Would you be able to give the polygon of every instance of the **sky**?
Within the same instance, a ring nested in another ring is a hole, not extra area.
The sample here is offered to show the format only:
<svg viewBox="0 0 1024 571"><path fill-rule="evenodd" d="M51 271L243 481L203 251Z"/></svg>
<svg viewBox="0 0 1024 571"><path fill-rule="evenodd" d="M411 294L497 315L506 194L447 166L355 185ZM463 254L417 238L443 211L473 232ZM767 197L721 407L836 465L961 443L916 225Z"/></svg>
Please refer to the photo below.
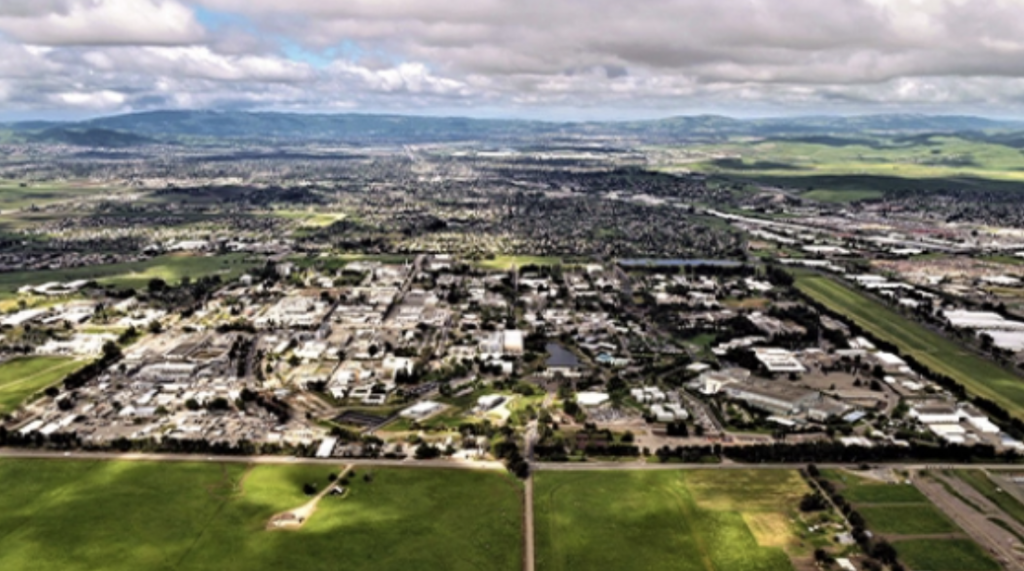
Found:
<svg viewBox="0 0 1024 571"><path fill-rule="evenodd" d="M307 112L366 112L555 119L630 119L713 113L742 117L788 115L911 112L1024 118L1024 0L0 0L0 119L74 118L159 109L265 110Z"/></svg>

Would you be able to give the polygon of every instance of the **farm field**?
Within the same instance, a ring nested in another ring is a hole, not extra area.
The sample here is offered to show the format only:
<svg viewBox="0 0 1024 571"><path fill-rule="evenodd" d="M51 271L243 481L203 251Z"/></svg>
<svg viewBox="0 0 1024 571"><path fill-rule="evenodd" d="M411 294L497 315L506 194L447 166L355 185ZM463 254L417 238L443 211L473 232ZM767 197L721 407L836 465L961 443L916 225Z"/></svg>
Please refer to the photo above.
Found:
<svg viewBox="0 0 1024 571"><path fill-rule="evenodd" d="M713 156L733 157L706 162L701 166L712 171L751 174L777 174L795 178L807 175L866 175L895 176L913 179L932 179L952 177L972 177L999 180L1021 180L1022 161L1018 150L1010 146L983 140L971 140L955 136L932 135L918 138L904 137L895 139L867 136L854 138L840 137L775 137L760 141L737 141L699 147L701 151Z"/></svg>
<svg viewBox="0 0 1024 571"><path fill-rule="evenodd" d="M53 281L94 280L100 283L126 288L136 288L145 287L151 279L160 278L170 284L178 284L184 276L194 279L210 275L219 275L226 281L237 277L246 271L262 263L243 254L229 254L218 256L170 255L160 256L144 261L53 270L14 272L0 274L0 296L13 294L23 285L37 285Z"/></svg>
<svg viewBox="0 0 1024 571"><path fill-rule="evenodd" d="M10 210L42 206L59 202L67 202L85 198L89 198L110 194L114 189L101 185L85 183L25 183L25 187L18 181L0 180L0 212L6 212Z"/></svg>
<svg viewBox="0 0 1024 571"><path fill-rule="evenodd" d="M728 479L713 471L536 472L535 476L535 517L537 568L544 571L600 569L695 570L730 569L759 570L792 570L791 557L811 552L813 540L799 537L799 528L794 519L798 502L809 489L795 471L730 471Z"/></svg>
<svg viewBox="0 0 1024 571"><path fill-rule="evenodd" d="M935 507L928 503L916 504L859 504L855 503L856 509L864 518L867 524L867 528L874 532L889 535L919 535L953 533L959 531L956 525Z"/></svg>
<svg viewBox="0 0 1024 571"><path fill-rule="evenodd" d="M865 527L876 535L883 536L896 548L899 561L909 568L939 571L981 571L1000 568L995 561L954 522L913 485L881 481L844 470L822 470L822 476L837 487L838 491L865 520Z"/></svg>
<svg viewBox="0 0 1024 571"><path fill-rule="evenodd" d="M997 571L1002 568L998 563L990 558L981 547L972 541L963 539L947 539L940 541L924 539L913 539L894 542L893 544L900 556L900 560L911 569L924 569L936 571Z"/></svg>
<svg viewBox="0 0 1024 571"><path fill-rule="evenodd" d="M892 484L863 478L842 470L829 470L821 471L826 478L843 486L842 495L850 502L895 504L902 503L928 503L927 498L914 485L904 484Z"/></svg>
<svg viewBox="0 0 1024 571"><path fill-rule="evenodd" d="M948 376L964 386L968 391L997 403L1014 416L1024 419L1024 381L1013 373L905 317L849 287L829 278L797 272L795 285L799 290L830 309L846 316L874 336L897 346L902 354L911 356L934 372Z"/></svg>
<svg viewBox="0 0 1024 571"><path fill-rule="evenodd" d="M0 477L6 489L0 497L0 568L49 570L222 569L273 570L289 569L466 570L490 569L516 571L522 568L521 486L505 473L445 470L373 469L371 482L363 481L369 469L357 469L344 497L324 496L311 518L299 529L266 529L272 515L301 506L309 500L300 490L305 482L326 486L328 474L342 471L339 466L247 466L240 464L158 463L24 460L0 460Z"/></svg>
<svg viewBox="0 0 1024 571"><path fill-rule="evenodd" d="M49 386L60 382L67 375L85 365L84 361L61 357L21 357L0 364L0 414L10 412L32 395L43 390Z"/></svg>

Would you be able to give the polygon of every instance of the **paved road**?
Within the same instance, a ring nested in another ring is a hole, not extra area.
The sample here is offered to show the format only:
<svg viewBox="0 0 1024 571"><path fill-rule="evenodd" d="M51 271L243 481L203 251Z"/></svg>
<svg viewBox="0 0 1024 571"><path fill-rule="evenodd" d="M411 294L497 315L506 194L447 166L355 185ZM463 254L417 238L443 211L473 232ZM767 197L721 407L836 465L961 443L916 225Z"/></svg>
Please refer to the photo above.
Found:
<svg viewBox="0 0 1024 571"><path fill-rule="evenodd" d="M90 452L63 452L0 448L0 458L34 458L49 459L94 460L146 461L157 462L203 462L208 461L230 463L282 465L295 464L323 464L328 465L349 464L356 466L435 468L490 470L505 470L504 466L501 462L483 461L438 460L397 460L375 459L333 458L326 459L284 456L226 456L190 454Z"/></svg>
<svg viewBox="0 0 1024 571"><path fill-rule="evenodd" d="M296 464L351 464L355 466L468 469L485 470L505 470L503 463L492 461L439 459L435 460L405 460L334 458L327 459L285 456L225 456L189 454L93 452L76 451L72 452L10 448L0 448L0 458L24 458L177 462L201 462L208 461L232 463L281 465ZM531 466L532 470L551 471L664 470L707 470L798 469L805 468L807 463L780 463L744 464L727 461L719 464L649 463L638 461L625 462L586 462L572 463L534 462ZM874 465L907 470L933 470L966 468L992 470L1006 469L1015 467L1024 469L1024 465L1000 464L879 463ZM858 463L817 463L818 468L846 468L857 467Z"/></svg>

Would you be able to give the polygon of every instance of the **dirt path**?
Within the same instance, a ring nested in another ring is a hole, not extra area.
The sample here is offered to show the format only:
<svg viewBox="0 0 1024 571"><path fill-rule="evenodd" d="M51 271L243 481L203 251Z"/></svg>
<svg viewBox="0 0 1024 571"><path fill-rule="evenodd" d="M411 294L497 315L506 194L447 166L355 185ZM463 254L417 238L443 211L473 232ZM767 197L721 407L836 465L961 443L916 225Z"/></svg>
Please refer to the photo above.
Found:
<svg viewBox="0 0 1024 571"><path fill-rule="evenodd" d="M297 508L278 513L271 517L267 524L266 529L270 530L285 529L299 529L310 519L315 512L319 501L333 489L337 485L335 482L339 481L347 475L352 469L353 465L346 465L342 472L339 474L337 480L326 487L313 498L303 505Z"/></svg>
<svg viewBox="0 0 1024 571"><path fill-rule="evenodd" d="M533 503L533 479L532 475L525 480L524 498L525 502L524 508L524 538L525 542L524 557L524 571L535 571L535 544Z"/></svg>
<svg viewBox="0 0 1024 571"><path fill-rule="evenodd" d="M969 486L957 486L955 479L943 478L935 473L930 473L929 478L914 474L913 480L918 489L927 496L930 501L956 523L973 539L995 557L1004 568L1024 571L1024 556L1013 547L1020 543L1013 534L993 523L988 518L1002 515L1002 519L1007 519L1001 511L978 494L971 495L968 490ZM940 478L968 500L982 508L983 514L951 494L934 478Z"/></svg>

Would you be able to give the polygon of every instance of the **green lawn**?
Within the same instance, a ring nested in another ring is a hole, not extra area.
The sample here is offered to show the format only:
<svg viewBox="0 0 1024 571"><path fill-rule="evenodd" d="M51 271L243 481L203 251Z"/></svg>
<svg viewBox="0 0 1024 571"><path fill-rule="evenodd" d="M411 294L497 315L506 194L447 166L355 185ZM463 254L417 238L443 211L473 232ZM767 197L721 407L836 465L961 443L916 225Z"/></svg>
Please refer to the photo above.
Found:
<svg viewBox="0 0 1024 571"><path fill-rule="evenodd" d="M545 571L605 569L687 570L741 569L745 571L793 569L786 549L799 549L791 511L808 488L794 471L729 471L727 475L713 471L536 472L535 477L535 520L537 568Z"/></svg>
<svg viewBox="0 0 1024 571"><path fill-rule="evenodd" d="M802 292L836 312L844 315L879 339L895 344L902 354L913 356L916 360L936 373L947 375L963 385L970 392L996 402L1014 416L1024 419L1024 379L992 362L979 356L950 340L905 317L854 289L829 278L796 272L796 285Z"/></svg>
<svg viewBox="0 0 1024 571"><path fill-rule="evenodd" d="M901 504L897 505L875 504L873 505L855 505L856 509L864 518L867 524L867 528L876 533L900 535L937 534L958 532L959 528L940 511L930 504Z"/></svg>
<svg viewBox="0 0 1024 571"><path fill-rule="evenodd" d="M957 470L950 473L968 484L1011 517L1024 525L1024 505L1013 496L1004 491L983 472L979 470Z"/></svg>
<svg viewBox="0 0 1024 571"><path fill-rule="evenodd" d="M340 471L340 466L247 466L239 464L106 462L88 461L0 460L0 481L4 481L4 493L0 494L0 569L27 569L71 571L159 569L277 571L288 569L317 570L518 570L522 568L521 485L502 472L374 468L372 483L363 481L364 469L358 469L345 498L325 497L303 529L266 531L265 526L272 515L306 503L300 487L308 481L326 486L328 473Z"/></svg>
<svg viewBox="0 0 1024 571"><path fill-rule="evenodd" d="M916 569L934 571L999 571L1002 567L988 555L982 548L972 541L964 539L950 539L939 541L924 539L898 541L893 544L899 555L899 559L911 569Z"/></svg>
<svg viewBox="0 0 1024 571"><path fill-rule="evenodd" d="M14 272L0 274L0 294L11 294L24 285L37 285L53 281L95 280L102 284L108 284L126 288L144 288L152 278L159 278L176 285L184 276L194 279L210 275L220 275L223 280L229 281L263 262L243 254L229 254L219 256L173 255L160 256L145 261L72 268L68 269Z"/></svg>
<svg viewBox="0 0 1024 571"><path fill-rule="evenodd" d="M0 414L10 412L32 395L63 380L65 376L85 365L84 361L61 357L40 357L17 358L0 364Z"/></svg>

